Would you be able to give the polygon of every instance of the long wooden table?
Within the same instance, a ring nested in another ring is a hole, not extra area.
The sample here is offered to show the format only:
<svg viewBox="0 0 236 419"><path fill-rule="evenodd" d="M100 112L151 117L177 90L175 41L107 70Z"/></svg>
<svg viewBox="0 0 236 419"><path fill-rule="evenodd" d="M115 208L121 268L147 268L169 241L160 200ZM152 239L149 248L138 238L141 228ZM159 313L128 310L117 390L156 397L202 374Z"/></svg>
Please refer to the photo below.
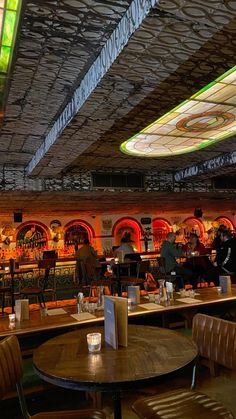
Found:
<svg viewBox="0 0 236 419"><path fill-rule="evenodd" d="M101 351L93 354L88 352L86 335L94 331L100 332L104 338L104 328L100 327L89 328L64 334L51 339L40 346L34 352L33 359L35 370L42 379L57 386L75 390L111 392L114 405L114 419L122 419L120 392L134 387L146 385L151 380L178 370L186 366L196 359L198 352L196 344L191 340L173 331L154 327L129 325L128 330L128 347L119 347L116 351L103 340Z"/></svg>
<svg viewBox="0 0 236 419"><path fill-rule="evenodd" d="M103 311L95 311L95 318L87 320L79 321L70 316L72 314L77 313L77 304L73 306L68 306L64 307L65 313L57 315L42 317L39 310L30 312L30 319L25 321L16 323L14 328L9 327L9 322L8 315L0 316L0 338L13 334L20 336L25 336L48 331L58 331L58 333L63 330L75 327L76 328L88 325L102 323L104 319L103 315ZM154 310L144 308L139 305L133 307L131 311L129 311L128 315L130 319L145 316L162 316L163 318L170 313L181 313L186 317L190 324L193 316L199 311L205 310L207 308L210 312L218 306L226 308L230 305L236 306L236 285L232 285L232 293L218 295L215 288L200 289L193 302L189 304L183 302L177 301L181 297L176 293L174 302L157 305ZM148 299L143 298L140 304L144 304L148 303Z"/></svg>

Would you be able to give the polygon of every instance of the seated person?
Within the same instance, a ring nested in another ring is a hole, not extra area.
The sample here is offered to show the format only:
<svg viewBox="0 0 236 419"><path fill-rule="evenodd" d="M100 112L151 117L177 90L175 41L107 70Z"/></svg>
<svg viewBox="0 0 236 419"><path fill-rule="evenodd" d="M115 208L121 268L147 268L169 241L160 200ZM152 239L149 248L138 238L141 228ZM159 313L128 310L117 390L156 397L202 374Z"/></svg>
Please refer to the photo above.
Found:
<svg viewBox="0 0 236 419"><path fill-rule="evenodd" d="M184 282L191 282L192 278L192 271L181 264L177 263L176 258L178 258L182 256L182 248L176 245L175 242L176 238L176 234L170 231L167 235L166 240L163 241L160 251L161 257L163 257L165 261L165 265L166 273L170 273L173 271L182 278Z"/></svg>
<svg viewBox="0 0 236 419"><path fill-rule="evenodd" d="M124 262L126 261L124 260L126 255L130 255L128 256L130 257L125 259L133 260L131 255L135 255L135 252L131 244L127 242L127 237L123 237L121 240L121 244L115 251L115 257L119 257L120 254L123 254L123 258ZM132 264L135 266L131 266L130 269L130 275L136 275L136 264ZM126 274L124 273L128 274L123 270L126 268L122 268L121 273L121 275ZM123 253L120 253L121 252ZM126 269L127 271L127 268Z"/></svg>
<svg viewBox="0 0 236 419"><path fill-rule="evenodd" d="M199 238L196 233L191 233L189 237L189 242L183 246L183 252L186 252L186 255L191 255L192 252L196 252L198 256L199 255L203 255L207 254L207 250L204 245L204 244L200 242Z"/></svg>
<svg viewBox="0 0 236 419"><path fill-rule="evenodd" d="M216 233L216 235L212 243L212 246L211 244L212 249L216 250L217 253L220 249L222 245L221 234L223 231L227 230L226 226L222 224L221 224L218 229Z"/></svg>
<svg viewBox="0 0 236 419"><path fill-rule="evenodd" d="M117 252L123 252L123 255L134 253L136 253L135 252L131 244L127 242L127 238L125 237L124 236L121 240L121 245L114 251L115 257L117 257L116 254L120 254Z"/></svg>
<svg viewBox="0 0 236 419"><path fill-rule="evenodd" d="M219 285L219 275L227 275L230 273L236 273L236 238L233 238L231 233L228 229L221 231L221 240L222 244L216 255L216 259L214 263L214 267L210 269L207 273L207 282L214 281L215 285Z"/></svg>
<svg viewBox="0 0 236 419"><path fill-rule="evenodd" d="M204 256L207 254L207 250L203 243L200 242L199 238L196 233L191 233L189 238L189 242L183 246L183 252L187 254L185 255L190 257L187 260L183 265L184 266L191 269L194 273L197 278L205 278L205 275L208 269L209 269L213 266L212 265L207 256ZM195 252L195 255L193 255L193 252ZM198 256L196 257L194 259L194 256Z"/></svg>
<svg viewBox="0 0 236 419"><path fill-rule="evenodd" d="M83 263L82 268L82 272L83 282L87 282L91 280L97 279L97 274L101 265L97 258L97 253L94 248L90 245L89 240L86 238L82 247L80 247L76 253L76 255L78 262L82 262Z"/></svg>

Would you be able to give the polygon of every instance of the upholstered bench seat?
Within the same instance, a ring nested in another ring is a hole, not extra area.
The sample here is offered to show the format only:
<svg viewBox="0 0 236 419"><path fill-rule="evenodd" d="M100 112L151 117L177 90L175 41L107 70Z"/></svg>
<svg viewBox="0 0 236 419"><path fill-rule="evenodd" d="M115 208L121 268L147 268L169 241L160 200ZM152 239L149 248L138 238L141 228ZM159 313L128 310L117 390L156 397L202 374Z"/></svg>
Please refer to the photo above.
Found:
<svg viewBox="0 0 236 419"><path fill-rule="evenodd" d="M210 398L206 395L199 392L184 389L180 389L175 391L169 392L159 396L153 396L136 401L133 406L133 409L140 419L146 419L188 419L197 419L201 418L214 419L233 419L234 417L230 411L224 407L221 403Z"/></svg>

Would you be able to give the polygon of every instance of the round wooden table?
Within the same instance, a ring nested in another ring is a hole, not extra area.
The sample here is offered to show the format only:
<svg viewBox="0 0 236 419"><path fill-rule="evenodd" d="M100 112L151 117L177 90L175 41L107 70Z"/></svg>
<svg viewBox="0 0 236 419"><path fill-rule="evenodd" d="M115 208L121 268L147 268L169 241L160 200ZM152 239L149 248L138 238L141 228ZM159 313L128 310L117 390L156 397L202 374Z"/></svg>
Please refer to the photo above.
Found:
<svg viewBox="0 0 236 419"><path fill-rule="evenodd" d="M153 327L136 325L128 325L128 347L120 347L117 351L103 341L101 352L92 354L88 352L86 335L94 331L100 331L104 339L104 327L92 327L71 332L51 339L43 344L34 351L33 360L36 371L42 379L58 386L77 390L111 392L113 398L115 419L120 419L122 416L121 411L120 392L131 389L139 385L148 384L148 380L179 370L196 359L198 352L197 347L193 341L175 332L165 329Z"/></svg>

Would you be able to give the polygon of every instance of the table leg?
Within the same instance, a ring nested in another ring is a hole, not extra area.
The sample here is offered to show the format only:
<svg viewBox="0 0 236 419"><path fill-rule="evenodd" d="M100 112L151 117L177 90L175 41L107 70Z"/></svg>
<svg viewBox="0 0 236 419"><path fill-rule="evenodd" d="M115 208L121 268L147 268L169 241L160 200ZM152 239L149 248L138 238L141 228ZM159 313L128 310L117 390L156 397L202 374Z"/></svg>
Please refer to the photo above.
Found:
<svg viewBox="0 0 236 419"><path fill-rule="evenodd" d="M193 318L197 313L198 312L197 308L191 308L193 309L184 310L183 309L182 314L185 319L187 324L187 328L192 328L192 324Z"/></svg>
<svg viewBox="0 0 236 419"><path fill-rule="evenodd" d="M122 296L122 288L120 278L120 265L118 264L113 265L115 266L115 270L116 282L115 280L116 284L116 291L118 294L118 296Z"/></svg>
<svg viewBox="0 0 236 419"><path fill-rule="evenodd" d="M12 289L11 295L12 293L11 298L12 296L11 300L12 298L12 313L14 313L15 300L14 295L14 274L12 275L11 273L11 291Z"/></svg>
<svg viewBox="0 0 236 419"><path fill-rule="evenodd" d="M112 395L113 404L114 414L114 419L122 419L121 404L120 392L114 392Z"/></svg>

